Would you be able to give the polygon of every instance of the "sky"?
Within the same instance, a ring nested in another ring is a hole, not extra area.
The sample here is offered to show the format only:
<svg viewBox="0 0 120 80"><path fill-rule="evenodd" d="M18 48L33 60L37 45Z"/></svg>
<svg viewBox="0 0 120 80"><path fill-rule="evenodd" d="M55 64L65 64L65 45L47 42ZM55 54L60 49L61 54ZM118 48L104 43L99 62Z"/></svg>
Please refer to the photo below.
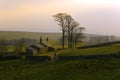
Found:
<svg viewBox="0 0 120 80"><path fill-rule="evenodd" d="M80 26L85 27L85 33L96 34L115 35L120 36L120 21L120 0L0 0L0 31L20 31L39 32L61 32L59 27L54 20L54 19L52 16L56 14L61 12L70 14L76 21L80 23Z"/></svg>

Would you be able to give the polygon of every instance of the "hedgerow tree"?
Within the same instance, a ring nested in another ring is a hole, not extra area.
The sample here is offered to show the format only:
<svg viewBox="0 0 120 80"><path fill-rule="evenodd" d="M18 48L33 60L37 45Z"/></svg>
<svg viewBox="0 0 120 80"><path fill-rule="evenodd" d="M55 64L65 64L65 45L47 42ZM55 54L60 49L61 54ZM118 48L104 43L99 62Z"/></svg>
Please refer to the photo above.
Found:
<svg viewBox="0 0 120 80"><path fill-rule="evenodd" d="M66 20L67 26L66 24L67 29L66 32L67 30L68 42L68 48L70 48L74 47L74 44L76 46L79 41L80 43L85 36L83 35L83 31L85 28L84 27L80 27L80 24L73 19L70 15L68 15L66 16Z"/></svg>
<svg viewBox="0 0 120 80"><path fill-rule="evenodd" d="M65 38L66 34L67 36L68 44L68 48L71 48L75 45L73 44L77 44L78 40L80 40L81 39L83 34L82 33L82 32L84 28L83 27L79 27L79 23L74 20L71 16L72 15L69 15L65 13L59 13L53 16L55 19L55 20L61 28L62 32L62 48L64 48Z"/></svg>
<svg viewBox="0 0 120 80"><path fill-rule="evenodd" d="M75 27L75 29L73 31L73 46L77 47L77 43L80 42L82 42L85 37L84 33L82 32L86 29L84 27L80 27L79 26Z"/></svg>
<svg viewBox="0 0 120 80"><path fill-rule="evenodd" d="M72 21L70 25L70 29L69 34L70 32L69 36L70 34L69 43L69 48L72 48L74 45L74 43L76 39L77 36L78 38L78 32L77 32L79 24L78 22Z"/></svg>
<svg viewBox="0 0 120 80"><path fill-rule="evenodd" d="M59 13L55 15L53 15L53 16L58 25L61 27L62 33L62 48L64 49L65 40L65 36L66 26L66 18L67 14L65 13Z"/></svg>
<svg viewBox="0 0 120 80"><path fill-rule="evenodd" d="M67 31L67 35L68 39L67 37L68 43L68 48L71 48L71 43L72 43L71 39L72 35L71 37L72 34L73 26L74 19L69 15L67 15L66 18L66 25L67 23L66 28L67 28L66 33Z"/></svg>

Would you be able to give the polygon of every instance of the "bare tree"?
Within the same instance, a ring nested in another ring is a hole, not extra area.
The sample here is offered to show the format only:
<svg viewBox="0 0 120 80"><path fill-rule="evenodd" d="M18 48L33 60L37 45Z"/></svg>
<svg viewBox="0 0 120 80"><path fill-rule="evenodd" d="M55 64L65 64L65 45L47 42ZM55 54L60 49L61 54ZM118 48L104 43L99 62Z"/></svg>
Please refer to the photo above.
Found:
<svg viewBox="0 0 120 80"><path fill-rule="evenodd" d="M68 38L67 41L68 39L68 48L71 48L71 34L73 26L74 19L69 15L68 15L64 18L66 18L66 25L67 31L66 29Z"/></svg>
<svg viewBox="0 0 120 80"><path fill-rule="evenodd" d="M82 42L85 37L84 33L82 32L86 29L84 27L80 27L79 26L75 27L75 28L73 32L73 44L76 48L78 43L78 42Z"/></svg>
<svg viewBox="0 0 120 80"><path fill-rule="evenodd" d="M64 50L65 38L66 26L66 15L68 14L64 13L59 13L53 16L55 19L55 20L61 28L62 32L62 47Z"/></svg>
<svg viewBox="0 0 120 80"><path fill-rule="evenodd" d="M56 22L57 22L60 27L61 25L62 33L62 48L64 48L65 40L67 34L68 48L72 48L74 43L77 43L79 37L80 40L80 37L78 36L82 36L82 32L84 28L82 27L78 28L79 24L78 22L74 21L75 20L71 17L72 16L65 13L59 13L53 16L54 17ZM77 31L74 30L77 29Z"/></svg>
<svg viewBox="0 0 120 80"><path fill-rule="evenodd" d="M80 24L73 19L70 15L68 15L64 18L66 18L66 25L67 31L66 29L67 34L68 46L68 48L72 48L76 42L76 46L78 42L81 41L82 41L83 37L84 39L82 31L86 28L82 27L79 27Z"/></svg>
<svg viewBox="0 0 120 80"><path fill-rule="evenodd" d="M78 27L79 27L79 23L75 21L72 21L70 25L70 48L72 48L74 44L75 35L77 34L75 34Z"/></svg>

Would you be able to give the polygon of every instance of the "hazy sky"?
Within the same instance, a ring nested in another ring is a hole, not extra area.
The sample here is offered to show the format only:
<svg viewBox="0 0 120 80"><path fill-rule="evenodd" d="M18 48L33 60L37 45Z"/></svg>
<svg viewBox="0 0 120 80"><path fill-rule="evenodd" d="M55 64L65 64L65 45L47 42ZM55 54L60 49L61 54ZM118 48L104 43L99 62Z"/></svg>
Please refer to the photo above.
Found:
<svg viewBox="0 0 120 80"><path fill-rule="evenodd" d="M0 31L4 30L14 31L23 31L42 32L56 32L60 31L59 28L59 26L55 23L53 17L51 16L60 12L68 13L69 14L84 27L86 28L86 32L89 33L104 34L119 35L120 37L120 0L0 0Z"/></svg>

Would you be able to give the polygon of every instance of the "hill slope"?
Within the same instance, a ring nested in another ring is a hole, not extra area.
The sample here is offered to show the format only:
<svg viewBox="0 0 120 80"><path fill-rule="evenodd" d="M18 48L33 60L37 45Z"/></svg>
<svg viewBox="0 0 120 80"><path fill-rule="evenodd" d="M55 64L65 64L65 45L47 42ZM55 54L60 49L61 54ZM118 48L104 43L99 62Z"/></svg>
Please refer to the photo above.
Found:
<svg viewBox="0 0 120 80"><path fill-rule="evenodd" d="M59 33L46 33L32 32L26 32L12 31L0 31L0 38L4 38L10 40L10 39L14 39L27 38L35 39L39 40L41 36L42 38L43 36L43 39L47 38L47 37L52 40L56 40L60 38L61 36L61 34Z"/></svg>

